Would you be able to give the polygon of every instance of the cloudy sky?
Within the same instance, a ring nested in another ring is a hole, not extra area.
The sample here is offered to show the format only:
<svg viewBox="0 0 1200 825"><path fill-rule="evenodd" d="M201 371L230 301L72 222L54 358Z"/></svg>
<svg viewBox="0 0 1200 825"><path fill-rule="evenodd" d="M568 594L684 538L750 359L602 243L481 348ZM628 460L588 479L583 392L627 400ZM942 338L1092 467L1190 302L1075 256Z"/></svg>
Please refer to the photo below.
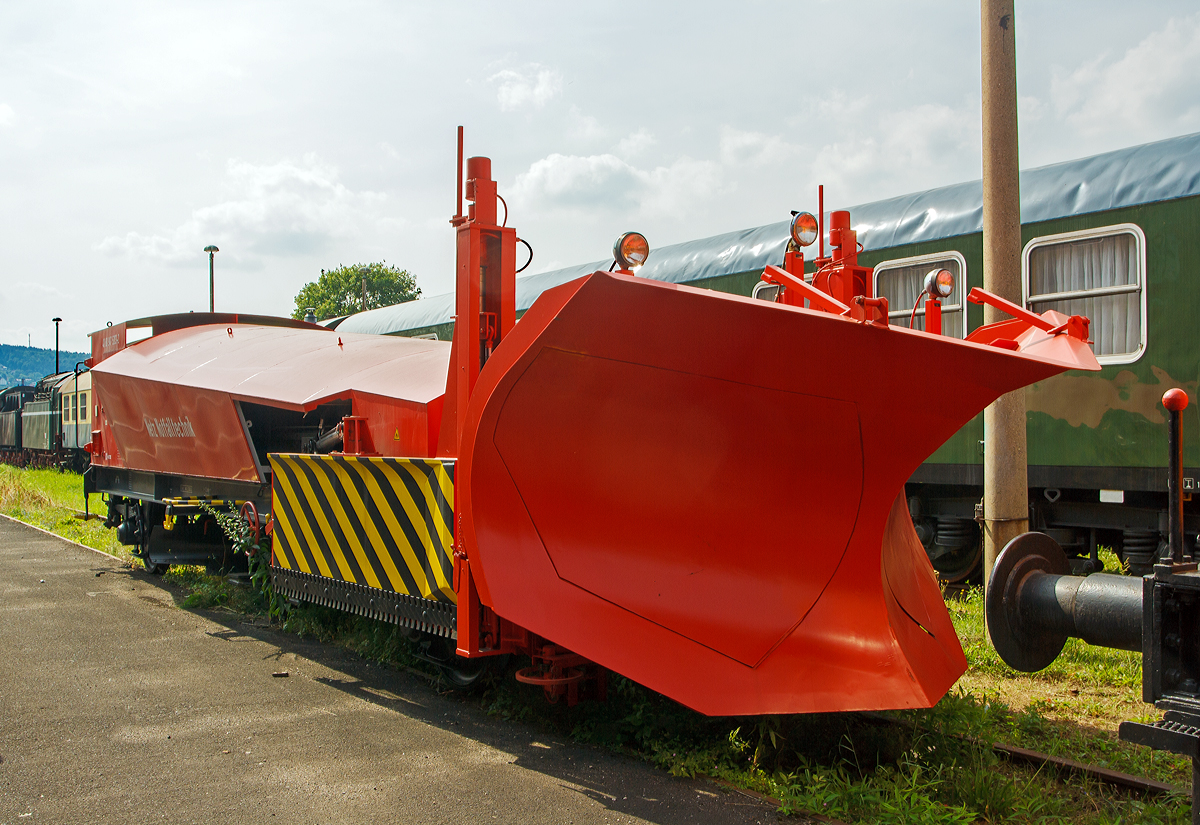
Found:
<svg viewBox="0 0 1200 825"><path fill-rule="evenodd" d="M604 258L618 232L637 228L657 246L785 219L790 208L815 209L815 186L826 184L827 206L841 207L980 177L979 7L969 0L852 2L515 3L289 2L13 2L0 8L0 343L53 346L53 315L63 316L63 348L85 350L86 334L109 321L207 308L207 244L215 244L217 309L289 315L297 290L324 268L382 259L410 270L427 296L452 289L455 127L465 125L468 154L488 155L518 231L536 250L532 272ZM1022 167L1031 167L1200 130L1200 13L1193 2L1016 1Z"/></svg>

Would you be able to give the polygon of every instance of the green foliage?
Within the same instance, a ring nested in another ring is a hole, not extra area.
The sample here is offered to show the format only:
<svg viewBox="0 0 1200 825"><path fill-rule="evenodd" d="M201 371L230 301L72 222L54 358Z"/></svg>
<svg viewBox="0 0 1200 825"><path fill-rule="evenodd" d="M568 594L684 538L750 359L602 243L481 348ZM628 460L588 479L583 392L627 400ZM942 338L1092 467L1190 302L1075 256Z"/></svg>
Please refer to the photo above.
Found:
<svg viewBox="0 0 1200 825"><path fill-rule="evenodd" d="M886 767L865 778L856 777L844 767L807 766L795 773L780 777L780 800L783 813L813 812L838 819L907 825L914 823L945 825L968 825L979 820L978 814L959 805L952 805L938 800L939 792L950 782L943 772L911 764L900 768Z"/></svg>
<svg viewBox="0 0 1200 825"><path fill-rule="evenodd" d="M201 509L213 517L231 543L234 553L246 553L248 561L248 569L253 587L260 596L269 615L274 618L283 618L289 609L287 601L276 593L271 582L270 571L270 537L260 531L252 531L249 522L236 510L231 507L220 509L201 503ZM185 607L192 606L185 603Z"/></svg>
<svg viewBox="0 0 1200 825"><path fill-rule="evenodd" d="M329 270L323 270L318 281L305 284L295 298L295 308L292 318L304 319L308 307L314 308L318 320L348 315L363 310L362 288L363 270L367 270L367 295L366 310L410 301L419 297L421 293L414 276L405 270L389 265L385 262L342 266Z"/></svg>
<svg viewBox="0 0 1200 825"><path fill-rule="evenodd" d="M0 388L22 384L33 385L42 378L54 372L55 362L55 352L53 348L45 349L14 345L0 344ZM74 352L59 350L59 368L63 371L70 371L76 363L90 357L90 353Z"/></svg>
<svg viewBox="0 0 1200 825"><path fill-rule="evenodd" d="M233 600L233 589L228 579L222 576L213 576L206 573L203 567L195 566L177 566L172 568L163 576L167 580L184 587L189 592L180 603L181 607L189 609L209 609L228 605Z"/></svg>
<svg viewBox="0 0 1200 825"><path fill-rule="evenodd" d="M367 659L412 671L417 671L432 679L437 677L436 667L416 656L417 646L410 632L394 624L355 615L336 609L313 604L303 603L287 607L283 614L281 627L284 631L348 649Z"/></svg>

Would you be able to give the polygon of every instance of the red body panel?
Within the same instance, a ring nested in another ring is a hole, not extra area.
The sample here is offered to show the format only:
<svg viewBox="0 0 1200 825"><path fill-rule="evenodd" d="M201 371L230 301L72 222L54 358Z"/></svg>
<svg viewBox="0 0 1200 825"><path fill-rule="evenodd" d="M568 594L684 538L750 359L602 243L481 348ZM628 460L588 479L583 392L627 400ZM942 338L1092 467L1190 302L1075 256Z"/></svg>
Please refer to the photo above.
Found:
<svg viewBox="0 0 1200 825"><path fill-rule="evenodd" d="M90 366L94 366L124 348L126 343L127 330L125 323L110 326L91 334L92 353Z"/></svg>
<svg viewBox="0 0 1200 825"><path fill-rule="evenodd" d="M430 423L439 421L440 411L427 404L355 393L353 397L353 415L367 417L370 436L376 452L385 456L422 457L431 456L436 446L436 429L431 434Z"/></svg>
<svg viewBox="0 0 1200 825"><path fill-rule="evenodd" d="M233 402L226 393L108 374L94 374L94 391L102 408L102 454L93 457L94 463L140 470L262 483Z"/></svg>
<svg viewBox="0 0 1200 825"><path fill-rule="evenodd" d="M379 336L343 334L312 328L234 324L195 326L167 331L132 345L100 361L92 371L100 434L93 459L97 464L173 474L261 482L235 403L244 402L305 412L334 399L351 399L354 416L365 416L373 449L384 456L431 456L436 444L450 345L442 342Z"/></svg>
<svg viewBox="0 0 1200 825"><path fill-rule="evenodd" d="M463 545L482 601L503 617L707 714L837 711L932 705L966 668L932 571L903 505L903 483L926 456L997 395L1069 368L1095 366L1087 346L1061 335L1041 342L1046 358L788 307L601 272L543 294L482 371L471 400L457 481Z"/></svg>

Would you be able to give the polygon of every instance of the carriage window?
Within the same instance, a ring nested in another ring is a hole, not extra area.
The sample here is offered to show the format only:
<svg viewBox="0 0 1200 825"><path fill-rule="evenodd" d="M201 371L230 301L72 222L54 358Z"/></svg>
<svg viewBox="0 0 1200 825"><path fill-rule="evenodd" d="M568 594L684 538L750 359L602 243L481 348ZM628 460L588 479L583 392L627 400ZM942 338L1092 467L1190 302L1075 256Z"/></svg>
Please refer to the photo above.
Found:
<svg viewBox="0 0 1200 825"><path fill-rule="evenodd" d="M71 421L71 397L65 394L61 396L62 414L63 421Z"/></svg>
<svg viewBox="0 0 1200 825"><path fill-rule="evenodd" d="M769 302L777 301L777 297L782 290L781 286L760 281L754 285L752 292L752 298Z"/></svg>
<svg viewBox="0 0 1200 825"><path fill-rule="evenodd" d="M81 420L88 420L87 396L88 396L87 392L81 392L79 395L79 416Z"/></svg>
<svg viewBox="0 0 1200 825"><path fill-rule="evenodd" d="M1025 298L1027 308L1039 313L1052 309L1067 315L1083 315L1091 320L1090 330L1094 351L1100 363L1128 363L1138 359L1146 345L1146 306L1144 284L1145 262L1145 240L1141 229L1132 223L1038 238L1027 243L1023 258Z"/></svg>
<svg viewBox="0 0 1200 825"><path fill-rule="evenodd" d="M886 261L876 265L874 272L874 295L887 298L889 307L889 323L907 327L928 272L937 269L946 269L953 273L955 286L951 295L942 301L942 334L960 339L966 335L963 308L963 293L966 275L966 261L960 253L951 251L943 253ZM920 300L913 323L914 328L924 330L924 300Z"/></svg>

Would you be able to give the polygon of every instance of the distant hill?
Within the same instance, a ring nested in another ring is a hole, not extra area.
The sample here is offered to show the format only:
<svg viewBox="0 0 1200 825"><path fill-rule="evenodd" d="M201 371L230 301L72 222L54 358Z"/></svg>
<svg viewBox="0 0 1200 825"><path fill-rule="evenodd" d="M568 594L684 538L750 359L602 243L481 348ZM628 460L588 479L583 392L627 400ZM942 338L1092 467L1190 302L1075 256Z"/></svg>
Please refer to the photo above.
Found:
<svg viewBox="0 0 1200 825"><path fill-rule="evenodd" d="M0 344L0 388L16 385L23 383L32 385L45 376L54 372L55 364L55 353L53 349L46 349ZM59 366L62 371L68 371L74 368L76 363L90 357L90 353L59 351Z"/></svg>

